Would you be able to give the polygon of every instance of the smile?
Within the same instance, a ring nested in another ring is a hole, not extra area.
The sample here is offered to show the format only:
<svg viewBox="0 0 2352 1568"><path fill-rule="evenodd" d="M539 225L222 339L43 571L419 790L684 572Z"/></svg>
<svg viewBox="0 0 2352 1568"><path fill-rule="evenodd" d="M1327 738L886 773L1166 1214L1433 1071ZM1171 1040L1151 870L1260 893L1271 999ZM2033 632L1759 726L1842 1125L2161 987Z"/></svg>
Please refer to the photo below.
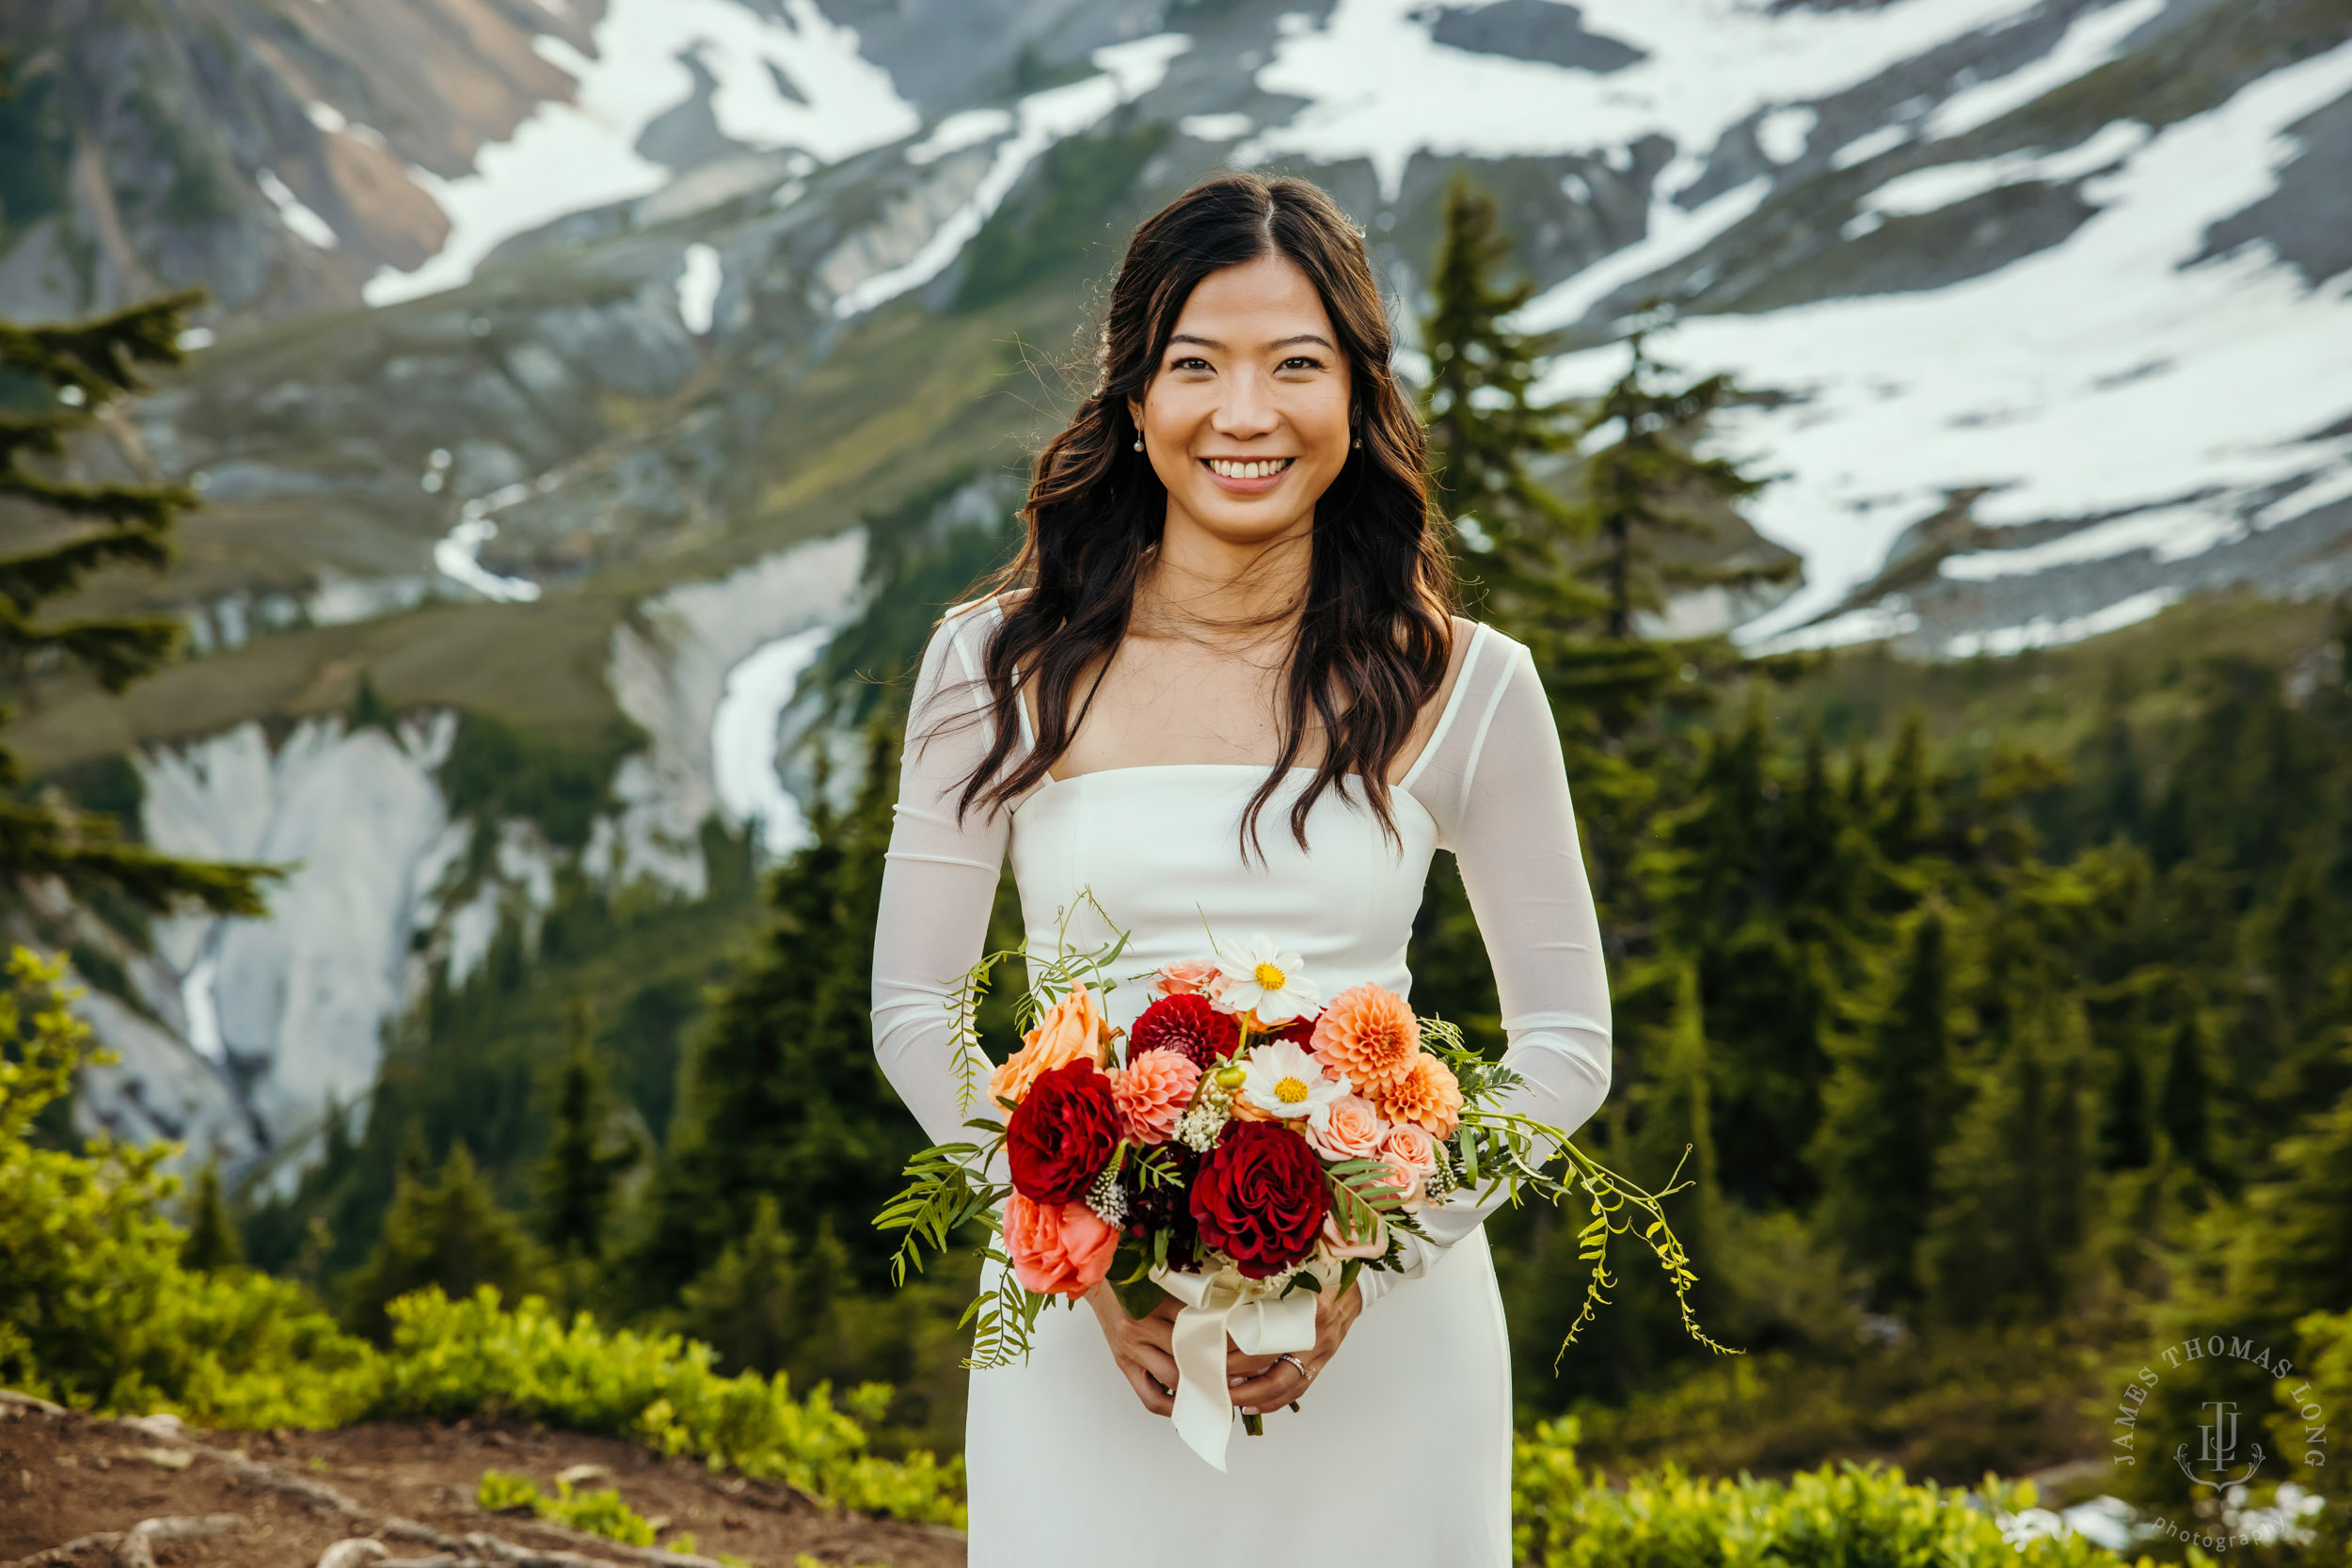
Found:
<svg viewBox="0 0 2352 1568"><path fill-rule="evenodd" d="M1247 480L1270 478L1281 473L1295 462L1296 458L1285 458L1249 461L1217 458L1202 459L1212 472L1222 478Z"/></svg>

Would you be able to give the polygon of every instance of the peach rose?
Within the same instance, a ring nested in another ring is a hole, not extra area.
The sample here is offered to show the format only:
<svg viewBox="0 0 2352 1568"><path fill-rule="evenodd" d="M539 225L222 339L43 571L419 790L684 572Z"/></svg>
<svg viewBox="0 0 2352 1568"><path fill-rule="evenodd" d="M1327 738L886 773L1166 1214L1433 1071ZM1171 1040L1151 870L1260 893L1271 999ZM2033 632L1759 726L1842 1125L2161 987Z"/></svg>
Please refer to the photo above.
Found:
<svg viewBox="0 0 2352 1568"><path fill-rule="evenodd" d="M1456 1079L1449 1068L1433 1055L1423 1053L1414 1056L1400 1080L1366 1088L1365 1093L1393 1124L1416 1123L1438 1139L1451 1135L1457 1125L1463 1100Z"/></svg>
<svg viewBox="0 0 2352 1568"><path fill-rule="evenodd" d="M1348 988L1335 996L1315 1022L1310 1048L1333 1072L1344 1074L1358 1092L1379 1101L1379 1091L1405 1079L1419 1053L1420 1037L1417 1019L1401 997L1385 988L1368 983Z"/></svg>
<svg viewBox="0 0 2352 1568"><path fill-rule="evenodd" d="M1111 1030L1096 1001L1081 981L1040 1018L1038 1024L1025 1035L1025 1044L991 1073L989 1090L992 1104L1023 1100L1039 1076L1085 1056L1100 1068L1109 1065Z"/></svg>
<svg viewBox="0 0 2352 1568"><path fill-rule="evenodd" d="M1015 1277L1022 1286L1034 1291L1079 1298L1108 1275L1120 1233L1084 1204L1037 1204L1015 1192L1007 1200L1003 1235Z"/></svg>
<svg viewBox="0 0 2352 1568"><path fill-rule="evenodd" d="M1378 1154L1390 1129L1370 1101L1354 1094L1343 1094L1331 1102L1327 1122L1321 1130L1310 1129L1308 1138L1322 1154L1335 1161L1373 1158Z"/></svg>
<svg viewBox="0 0 2352 1568"><path fill-rule="evenodd" d="M1124 1136L1140 1146L1166 1143L1193 1097L1200 1080L1200 1068L1189 1058L1175 1051L1152 1050L1132 1056L1128 1066L1110 1074L1113 1099L1119 1113Z"/></svg>
<svg viewBox="0 0 2352 1568"><path fill-rule="evenodd" d="M1334 1259L1376 1259L1384 1256L1388 1249L1389 1238L1385 1221L1375 1216L1367 1236L1361 1241L1351 1243L1342 1237L1334 1213L1326 1212L1321 1234L1321 1250ZM1323 1279L1323 1284L1334 1283L1333 1279Z"/></svg>
<svg viewBox="0 0 2352 1568"><path fill-rule="evenodd" d="M1156 973L1152 987L1154 994L1162 997L1180 994L1212 994L1221 973L1216 963L1206 960L1187 959L1163 964Z"/></svg>
<svg viewBox="0 0 2352 1568"><path fill-rule="evenodd" d="M1435 1174L1438 1167L1435 1138L1421 1126L1407 1122L1390 1129L1378 1152L1403 1171L1425 1179Z"/></svg>

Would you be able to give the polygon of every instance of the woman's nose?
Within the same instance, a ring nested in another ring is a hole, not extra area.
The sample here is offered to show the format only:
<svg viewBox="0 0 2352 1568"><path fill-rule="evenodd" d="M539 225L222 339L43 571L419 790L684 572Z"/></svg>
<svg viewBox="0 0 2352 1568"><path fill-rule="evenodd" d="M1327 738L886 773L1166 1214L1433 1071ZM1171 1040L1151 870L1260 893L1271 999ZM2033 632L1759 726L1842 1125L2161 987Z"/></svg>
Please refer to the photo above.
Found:
<svg viewBox="0 0 2352 1568"><path fill-rule="evenodd" d="M1269 388L1261 375L1243 373L1227 377L1213 425L1220 435L1237 438L1266 434L1279 424L1279 416Z"/></svg>

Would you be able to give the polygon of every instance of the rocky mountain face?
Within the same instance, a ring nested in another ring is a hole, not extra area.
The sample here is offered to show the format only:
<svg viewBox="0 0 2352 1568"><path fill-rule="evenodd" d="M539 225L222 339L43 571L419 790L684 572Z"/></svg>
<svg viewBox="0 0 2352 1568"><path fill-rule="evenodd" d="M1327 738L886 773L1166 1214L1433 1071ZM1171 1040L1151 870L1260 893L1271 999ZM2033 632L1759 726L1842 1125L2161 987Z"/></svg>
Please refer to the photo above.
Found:
<svg viewBox="0 0 2352 1568"><path fill-rule="evenodd" d="M135 754L157 842L304 860L267 931L167 931L131 959L106 1033L140 1045L89 1114L215 1142L241 1160L297 1139L326 1096L348 1097L426 966L462 964L560 863L692 896L703 813L792 828L773 762L797 672L873 588L863 517L934 492L941 516L1000 517L1085 346L1086 306L1133 217L1222 165L1289 168L1322 181L1363 223L1408 326L1446 180L1461 166L1502 198L1536 294L1528 324L1562 334L1549 385L1567 396L1606 381L1628 312L1657 297L1679 312L1666 356L1693 371L1732 370L1759 393L1715 438L1783 476L1749 511L1761 543L1803 558L1804 586L1777 603L1679 605L1677 624L1785 647L1880 639L1936 657L2090 637L2222 583L2300 596L2352 585L2352 12L2328 0L24 0L0 11L0 315L53 317L188 282L212 290L206 353L83 460L191 475L206 495L175 573L96 590L185 615L200 657L116 702L60 689L15 733L50 768ZM635 727L596 837L577 849L452 811L436 759L459 714L491 714L584 748ZM445 862L447 839L488 832L500 851ZM352 727L362 689L402 722Z"/></svg>

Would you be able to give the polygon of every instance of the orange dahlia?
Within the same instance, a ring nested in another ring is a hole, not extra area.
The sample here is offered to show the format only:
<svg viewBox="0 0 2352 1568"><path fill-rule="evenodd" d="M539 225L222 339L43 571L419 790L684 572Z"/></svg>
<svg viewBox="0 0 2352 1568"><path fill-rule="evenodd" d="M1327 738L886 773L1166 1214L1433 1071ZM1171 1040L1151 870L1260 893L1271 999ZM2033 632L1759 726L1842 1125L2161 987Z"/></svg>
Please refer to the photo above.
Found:
<svg viewBox="0 0 2352 1568"><path fill-rule="evenodd" d="M1201 1069L1186 1056L1171 1050L1156 1050L1132 1055L1128 1067L1111 1074L1112 1096L1126 1137L1138 1145L1165 1144L1195 1094Z"/></svg>
<svg viewBox="0 0 2352 1568"><path fill-rule="evenodd" d="M1391 1123L1418 1125L1437 1139L1451 1136L1458 1123L1464 1099L1452 1070L1433 1054L1414 1054L1401 1081L1368 1091L1367 1096Z"/></svg>
<svg viewBox="0 0 2352 1568"><path fill-rule="evenodd" d="M1358 1093L1377 1101L1380 1089L1403 1081L1419 1054L1418 1021L1403 999L1386 988L1367 983L1348 988L1331 1000L1316 1022L1310 1047L1329 1070L1346 1075Z"/></svg>

